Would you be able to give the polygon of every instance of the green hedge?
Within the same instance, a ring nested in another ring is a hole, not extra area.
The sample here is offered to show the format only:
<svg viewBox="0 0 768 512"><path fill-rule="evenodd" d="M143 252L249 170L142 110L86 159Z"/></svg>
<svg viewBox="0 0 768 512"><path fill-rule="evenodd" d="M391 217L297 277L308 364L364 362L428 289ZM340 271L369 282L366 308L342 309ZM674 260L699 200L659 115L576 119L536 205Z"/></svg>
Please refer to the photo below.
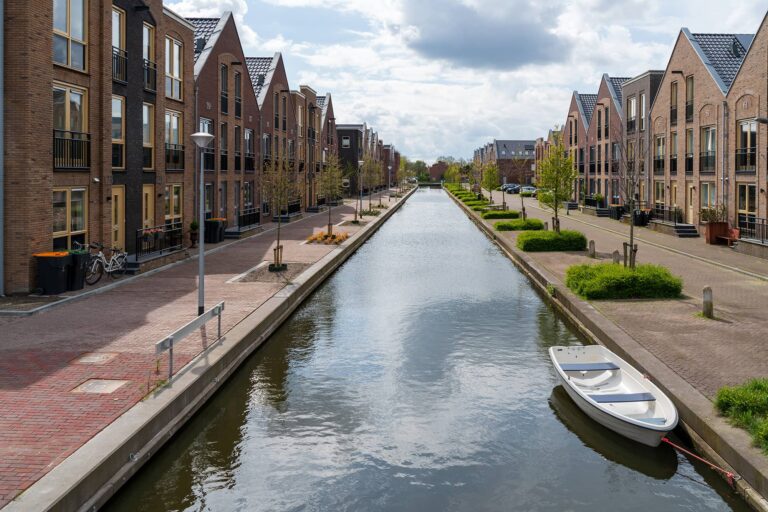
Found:
<svg viewBox="0 0 768 512"><path fill-rule="evenodd" d="M485 219L516 219L520 217L520 212L513 210L506 210L500 211L490 211L486 212L481 216Z"/></svg>
<svg viewBox="0 0 768 512"><path fill-rule="evenodd" d="M483 200L474 200L470 201L464 201L465 205L469 207L480 206L482 206L487 207L489 203L487 201Z"/></svg>
<svg viewBox="0 0 768 512"><path fill-rule="evenodd" d="M487 206L487 204L485 205L479 205L471 206L471 210L478 212L482 212L486 210Z"/></svg>
<svg viewBox="0 0 768 512"><path fill-rule="evenodd" d="M665 267L650 264L638 265L635 270L620 265L609 263L604 263L593 265L573 265L566 272L566 285L577 294L587 299L630 299L653 298L675 298L680 296L682 289L682 279L672 275Z"/></svg>
<svg viewBox="0 0 768 512"><path fill-rule="evenodd" d="M495 225L495 229L499 231L537 231L545 229L542 221L538 219L516 219L516 220L497 222Z"/></svg>
<svg viewBox="0 0 768 512"><path fill-rule="evenodd" d="M521 197L533 197L533 193L531 192L522 192L520 193Z"/></svg>
<svg viewBox="0 0 768 512"><path fill-rule="evenodd" d="M586 250L587 242L586 237L581 233L576 231L562 230L559 234L552 231L527 231L520 234L517 238L517 247L523 251L532 252L557 251L579 251Z"/></svg>
<svg viewBox="0 0 768 512"><path fill-rule="evenodd" d="M732 424L748 431L752 436L755 444L768 454L768 379L754 379L741 386L724 387L719 390L716 397L715 404L719 412L730 419Z"/></svg>

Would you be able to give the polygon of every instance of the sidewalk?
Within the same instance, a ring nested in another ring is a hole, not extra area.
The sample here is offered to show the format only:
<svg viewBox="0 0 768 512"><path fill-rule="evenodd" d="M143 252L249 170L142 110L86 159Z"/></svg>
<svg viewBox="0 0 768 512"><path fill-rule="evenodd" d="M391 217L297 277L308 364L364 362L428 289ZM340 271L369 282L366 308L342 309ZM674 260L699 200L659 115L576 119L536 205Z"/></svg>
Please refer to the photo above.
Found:
<svg viewBox="0 0 768 512"><path fill-rule="evenodd" d="M167 378L167 356L157 359L153 345L165 335L195 318L197 311L197 260L191 259L148 276L132 280L105 292L62 305L31 317L0 317L0 508L5 505L144 397ZM271 259L275 240L274 225L267 225L267 231L206 255L206 307L226 300L221 333L226 333L286 285L270 275L256 275L254 280L240 282L237 277ZM329 215L325 212L283 225L281 233L285 260L290 268L315 263L336 247L303 243L312 232L326 229ZM174 367L177 371L216 339L215 324L194 334L174 346ZM332 210L332 223L337 224L353 219L354 209L351 202ZM356 234L361 226L347 224L333 229ZM100 388L94 380L103 380L117 388L111 392ZM90 381L85 389L78 387Z"/></svg>
<svg viewBox="0 0 768 512"><path fill-rule="evenodd" d="M768 329L768 281L756 276L768 277L768 261L734 252L726 247L707 245L703 239L682 239L643 228L637 228L638 262L664 265L683 279L685 299L680 300L590 301L592 305L703 394L712 399L721 386L741 384L752 378L768 375L768 352L764 347ZM610 219L599 218L572 211L569 215L561 215L561 228L579 230L596 243L597 252L605 259L616 249L623 253L622 243L628 239L629 226ZM565 272L571 264L596 262L582 254L568 253L530 253L531 257L564 283ZM709 320L696 316L701 310L702 291L705 286L711 286L714 295L716 320ZM552 211L540 208L537 201L525 198L527 215L551 223ZM520 196L507 194L507 201L512 209L520 209ZM497 235L515 241L517 233L500 231ZM736 268L755 275L729 270L724 267ZM700 260L685 256L680 252L695 255Z"/></svg>

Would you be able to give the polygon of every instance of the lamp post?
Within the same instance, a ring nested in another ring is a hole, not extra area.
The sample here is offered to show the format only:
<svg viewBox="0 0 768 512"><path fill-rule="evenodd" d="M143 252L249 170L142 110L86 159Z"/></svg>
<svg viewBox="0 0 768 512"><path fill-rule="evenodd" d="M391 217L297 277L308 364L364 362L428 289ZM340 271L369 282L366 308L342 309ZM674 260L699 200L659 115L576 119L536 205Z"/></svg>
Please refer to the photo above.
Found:
<svg viewBox="0 0 768 512"><path fill-rule="evenodd" d="M362 184L363 174L362 169L365 164L365 160L358 160L358 175L359 197L359 201L361 216L362 218L363 195L363 188Z"/></svg>
<svg viewBox="0 0 768 512"><path fill-rule="evenodd" d="M198 132L191 135L193 141L199 149L200 160L199 179L199 207L198 218L200 235L199 238L199 251L198 288L198 317L204 313L204 234L205 210L204 183L204 159L203 150L210 145L214 138L214 135L204 132Z"/></svg>
<svg viewBox="0 0 768 512"><path fill-rule="evenodd" d="M388 165L388 192L388 202L391 202L391 193L390 191L392 186L391 181L391 176L392 166Z"/></svg>

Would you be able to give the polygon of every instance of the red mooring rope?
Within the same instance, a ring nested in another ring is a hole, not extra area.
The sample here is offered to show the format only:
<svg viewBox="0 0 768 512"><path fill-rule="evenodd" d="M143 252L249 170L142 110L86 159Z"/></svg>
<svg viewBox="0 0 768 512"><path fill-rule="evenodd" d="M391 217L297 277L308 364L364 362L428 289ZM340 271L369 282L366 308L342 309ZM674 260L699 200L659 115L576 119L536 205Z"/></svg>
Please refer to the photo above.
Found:
<svg viewBox="0 0 768 512"><path fill-rule="evenodd" d="M735 482L739 477L732 472L726 470L705 459L678 445L669 440L667 437L662 437L661 441L671 445L673 448L685 453L707 465L712 469L722 473L726 477L727 481L731 487L735 487Z"/></svg>

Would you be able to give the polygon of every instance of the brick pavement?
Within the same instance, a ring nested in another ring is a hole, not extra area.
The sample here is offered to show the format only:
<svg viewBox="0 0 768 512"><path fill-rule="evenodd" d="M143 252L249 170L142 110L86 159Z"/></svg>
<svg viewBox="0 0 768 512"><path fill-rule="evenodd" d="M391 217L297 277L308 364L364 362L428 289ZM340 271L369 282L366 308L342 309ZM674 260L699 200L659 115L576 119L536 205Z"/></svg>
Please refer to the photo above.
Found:
<svg viewBox="0 0 768 512"><path fill-rule="evenodd" d="M682 239L640 227L636 232L639 248L637 261L664 265L684 280L684 299L677 300L591 301L596 308L707 397L712 398L721 386L740 384L751 378L768 376L768 352L764 348L768 335L768 281L723 268L712 263L734 267L768 277L768 261L734 252L726 247L707 245L703 239ZM622 244L628 237L629 226L610 219L597 218L572 211L569 216L561 216L561 228L579 230L596 243L597 251L606 255L616 250L622 251ZM563 283L566 269L572 264L594 262L583 254L567 253L529 253L532 257ZM696 316L701 310L703 286L712 286L717 320L709 320ZM540 208L535 200L525 199L528 216L550 221L552 212ZM507 195L510 208L520 209L520 197ZM707 262L680 255L667 249L686 252L711 261ZM517 235L513 231L497 235L514 240Z"/></svg>
<svg viewBox="0 0 768 512"><path fill-rule="evenodd" d="M194 318L197 310L197 260L189 260L149 276L132 280L112 290L57 307L30 317L0 317L0 508L6 504L144 397L167 376L167 357L155 358L154 342ZM234 277L272 258L275 236L268 223L266 232L230 245L206 256L206 306L210 307L221 300L227 301L222 320L222 333L228 331L282 288L284 284L263 282L227 283ZM302 244L313 231L326 228L328 216L324 212L283 226L284 262L314 263L330 252L334 246ZM180 369L215 339L215 325L192 335L174 346L174 367ZM77 393L72 390L90 379L126 380L126 384L110 394ZM354 218L351 203L332 209L333 224ZM80 362L81 357L95 352L106 360L99 362ZM354 234L360 229L354 225L345 225L341 230Z"/></svg>

